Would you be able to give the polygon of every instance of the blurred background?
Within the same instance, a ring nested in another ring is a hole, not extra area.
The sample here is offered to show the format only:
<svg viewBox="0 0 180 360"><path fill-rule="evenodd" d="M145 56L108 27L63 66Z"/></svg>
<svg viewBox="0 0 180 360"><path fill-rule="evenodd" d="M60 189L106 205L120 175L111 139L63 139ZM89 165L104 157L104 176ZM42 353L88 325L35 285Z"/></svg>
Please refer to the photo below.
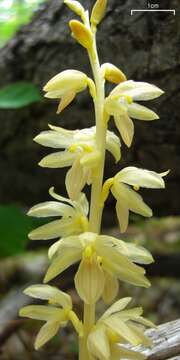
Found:
<svg viewBox="0 0 180 360"><path fill-rule="evenodd" d="M29 207L39 202L49 200L48 189L54 185L58 193L65 194L64 181L66 170L54 170L39 168L37 163L49 151L33 142L33 137L47 128L48 123L72 129L87 127L94 125L93 107L87 92L78 95L72 105L59 116L56 115L57 102L43 99L42 86L53 76L64 69L73 68L91 74L86 52L71 38L68 23L73 15L63 4L62 0L0 0L0 167L1 171L0 204L0 360L21 359L76 359L77 344L71 328L62 331L60 340L56 338L40 351L34 352L33 341L39 327L38 323L17 318L18 309L30 301L21 292L30 283L40 282L47 267L47 242L29 242L27 235L29 231L45 222L25 216ZM145 290L122 285L120 289L120 296L134 295L134 304L141 303L145 309L145 315L158 324L179 318L180 314L180 199L180 141L180 125L179 121L180 107L180 54L179 49L180 23L179 0L171 0L157 1L159 8L176 9L176 15L166 12L149 13L139 12L131 17L131 8L143 9L147 8L147 1L137 0L135 5L133 0L109 0L107 13L97 36L101 62L111 62L122 69L129 79L153 83L165 91L165 95L147 105L159 114L160 120L149 123L135 120L135 136L132 147L128 149L122 145L122 160L120 164L114 165L112 157L107 156L105 177L111 176L125 166L132 165L160 172L170 169L170 173L166 179L166 189L141 191L145 200L153 209L154 215L153 219L145 220L136 216L131 216L129 229L125 236L120 235L115 215L113 198L109 197L103 219L103 231L145 246L153 253L155 264L148 266L147 271L152 283L152 288ZM73 289L73 267L54 282L72 294L76 309L80 312L80 303ZM90 10L95 1L85 0L81 3ZM104 305L100 303L98 311L102 312ZM116 131L111 121L111 129Z"/></svg>

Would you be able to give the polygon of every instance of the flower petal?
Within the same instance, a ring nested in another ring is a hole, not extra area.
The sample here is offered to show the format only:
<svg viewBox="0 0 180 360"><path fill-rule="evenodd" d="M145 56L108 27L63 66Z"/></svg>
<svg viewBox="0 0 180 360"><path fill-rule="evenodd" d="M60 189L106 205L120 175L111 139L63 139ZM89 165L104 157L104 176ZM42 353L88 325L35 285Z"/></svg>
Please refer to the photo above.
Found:
<svg viewBox="0 0 180 360"><path fill-rule="evenodd" d="M101 245L101 248L99 252L99 256L101 253L102 259L102 265L103 269L109 272L110 272L119 279L119 280L124 281L137 286L148 287L150 286L150 284L146 277L144 276L145 270L142 268L134 264L126 257L116 252L116 249L111 248L103 249Z"/></svg>
<svg viewBox="0 0 180 360"><path fill-rule="evenodd" d="M130 104L128 104L127 107L128 115L133 118L135 119L142 120L150 121L154 120L159 119L159 117L155 112L144 106L134 103Z"/></svg>
<svg viewBox="0 0 180 360"><path fill-rule="evenodd" d="M125 323L118 318L114 316L112 316L103 320L103 322L120 336L124 338L126 340L131 344L135 346L140 345L142 342L142 338L135 332Z"/></svg>
<svg viewBox="0 0 180 360"><path fill-rule="evenodd" d="M140 342L140 344L150 347L152 346L152 342L150 338L148 338L140 328L132 323L133 322L128 322L128 326L131 331L133 331L134 335L135 333L138 338L139 336Z"/></svg>
<svg viewBox="0 0 180 360"><path fill-rule="evenodd" d="M135 101L138 100L138 101L143 100L150 100L158 97L164 93L163 91L156 86L148 83L142 82L136 82L132 80L131 80L126 81L121 83L112 90L111 95L115 96L120 95L124 95L131 96Z"/></svg>
<svg viewBox="0 0 180 360"><path fill-rule="evenodd" d="M73 206L76 208L86 216L88 215L89 211L89 203L85 194L86 193L81 192L79 195L79 196L76 201L73 202Z"/></svg>
<svg viewBox="0 0 180 360"><path fill-rule="evenodd" d="M132 299L131 297L125 297L127 298L123 298L117 301L107 309L103 315L99 320L99 321L103 320L111 315L119 312L123 310L129 303Z"/></svg>
<svg viewBox="0 0 180 360"><path fill-rule="evenodd" d="M76 222L71 220L67 218L67 219L56 220L49 223L41 226L36 229L31 231L28 235L28 237L32 240L47 240L60 237L63 236L68 236L75 232L76 233L82 232L81 231L81 227L77 226L79 225L74 223Z"/></svg>
<svg viewBox="0 0 180 360"><path fill-rule="evenodd" d="M129 219L129 210L125 202L116 201L116 212L120 227L121 234L122 233L123 233L127 230Z"/></svg>
<svg viewBox="0 0 180 360"><path fill-rule="evenodd" d="M48 201L46 202L40 203L34 206L28 211L27 215L37 217L45 217L60 216L71 217L76 215L75 211L71 206L58 202L52 201Z"/></svg>
<svg viewBox="0 0 180 360"><path fill-rule="evenodd" d="M60 323L57 321L50 321L43 325L38 333L38 334L35 341L35 349L37 350L50 340L50 339L56 335L60 327Z"/></svg>
<svg viewBox="0 0 180 360"><path fill-rule="evenodd" d="M60 152L53 153L51 154L46 156L39 162L39 166L43 167L54 168L59 168L68 167L72 165L77 155L78 154L67 151L62 151Z"/></svg>
<svg viewBox="0 0 180 360"><path fill-rule="evenodd" d="M159 174L153 171L142 169L135 167L127 167L123 169L116 175L116 176L118 180L127 184L134 186L136 186L148 188L164 188L165 186L164 180L162 178L162 174ZM166 171L165 176L167 173Z"/></svg>
<svg viewBox="0 0 180 360"><path fill-rule="evenodd" d="M84 174L82 166L80 164L80 160L78 157L74 162L70 170L67 172L65 182L67 191L70 198L74 200L77 200L77 198L84 187L86 182L86 177Z"/></svg>
<svg viewBox="0 0 180 360"><path fill-rule="evenodd" d="M114 180L114 184L111 188L113 195L116 199L116 200L120 202L124 202L129 209L130 210L143 216L147 217L151 217L152 215L152 210L147 206L143 200L143 199L137 192L133 190L127 185L121 183L121 184Z"/></svg>
<svg viewBox="0 0 180 360"><path fill-rule="evenodd" d="M52 129L50 130L41 132L41 133L34 138L34 141L44 146L53 148L57 148L61 149L66 148L72 145L75 131L66 130L66 129L60 127L56 127L51 125L48 126Z"/></svg>
<svg viewBox="0 0 180 360"><path fill-rule="evenodd" d="M68 91L65 93L63 95L61 99L58 107L57 114L61 113L68 105L72 102L76 95L76 92L75 92L71 90L69 91Z"/></svg>
<svg viewBox="0 0 180 360"><path fill-rule="evenodd" d="M127 112L125 112L119 115L115 115L114 118L117 129L118 129L121 136L126 145L129 147L131 146L132 141L134 133L134 125L132 121L129 117Z"/></svg>
<svg viewBox="0 0 180 360"><path fill-rule="evenodd" d="M116 297L118 293L119 287L119 283L118 279L111 274L105 271L104 272L105 280L105 284L102 296L103 300L106 304L112 303L112 302Z"/></svg>
<svg viewBox="0 0 180 360"><path fill-rule="evenodd" d="M128 258L132 260L133 262L141 264L149 264L153 262L154 261L152 256L150 252L148 250L141 246L131 243L125 242L121 240L117 239L117 251L120 251L123 255L128 256Z"/></svg>
<svg viewBox="0 0 180 360"><path fill-rule="evenodd" d="M103 292L105 278L104 280L104 275L103 271L101 267L96 259L91 259L93 260L85 261L87 260L82 260L80 264L77 272L75 278L75 286L78 293L81 299L87 304L93 304L97 302L101 296Z"/></svg>
<svg viewBox="0 0 180 360"><path fill-rule="evenodd" d="M56 256L49 267L45 276L44 281L46 283L48 282L60 274L69 267L80 260L81 256L81 250L72 248L67 248L66 250L62 251L62 253L60 255Z"/></svg>
<svg viewBox="0 0 180 360"><path fill-rule="evenodd" d="M28 318L40 320L45 321L51 321L55 320L55 319L59 321L60 318L64 319L64 310L47 305L28 305L30 306L26 306L20 309L19 315L22 317L28 317Z"/></svg>
<svg viewBox="0 0 180 360"><path fill-rule="evenodd" d="M66 307L72 308L72 303L71 298L69 295L55 287L47 285L41 284L35 284L37 285L33 285L25 289L24 292L25 294L34 298L36 298L44 300L49 300L53 302L53 304L57 304L63 307L64 308L68 308Z"/></svg>
<svg viewBox="0 0 180 360"><path fill-rule="evenodd" d="M96 329L95 330L90 332L87 342L88 350L93 356L93 357L104 360L109 360L110 358L110 348L108 338L106 334L105 330L102 326L100 327L96 327Z"/></svg>
<svg viewBox="0 0 180 360"><path fill-rule="evenodd" d="M121 156L121 144L119 138L113 132L108 130L107 132L106 139L106 148L114 157L117 163L120 160Z"/></svg>
<svg viewBox="0 0 180 360"><path fill-rule="evenodd" d="M63 238L62 238L58 241L55 242L49 249L48 253L49 259L53 259L51 258L58 253L60 254L63 250L64 251L71 249L74 249L75 253L77 250L81 251L83 250L83 246L80 239L80 236L71 236Z"/></svg>
<svg viewBox="0 0 180 360"><path fill-rule="evenodd" d="M112 344L114 345L111 345L111 352L112 360L126 359L131 360L145 360L146 358L146 356L139 352L127 349L124 347L120 346L116 344Z"/></svg>

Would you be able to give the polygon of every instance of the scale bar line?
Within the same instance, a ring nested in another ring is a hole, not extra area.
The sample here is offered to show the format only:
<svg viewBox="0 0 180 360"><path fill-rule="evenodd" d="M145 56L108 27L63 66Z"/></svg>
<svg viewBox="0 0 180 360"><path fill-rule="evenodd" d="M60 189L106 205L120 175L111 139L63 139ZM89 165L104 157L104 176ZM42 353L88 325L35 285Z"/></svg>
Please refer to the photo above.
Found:
<svg viewBox="0 0 180 360"><path fill-rule="evenodd" d="M131 12L131 16L132 16L134 12L172 12L174 15L175 17L176 13L176 10L174 9L132 9Z"/></svg>

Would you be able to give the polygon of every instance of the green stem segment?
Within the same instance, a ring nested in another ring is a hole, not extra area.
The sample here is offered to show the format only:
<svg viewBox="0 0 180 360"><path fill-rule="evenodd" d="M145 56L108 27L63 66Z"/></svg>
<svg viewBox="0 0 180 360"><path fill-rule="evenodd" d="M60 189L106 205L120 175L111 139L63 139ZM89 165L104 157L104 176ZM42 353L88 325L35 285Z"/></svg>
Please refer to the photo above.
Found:
<svg viewBox="0 0 180 360"><path fill-rule="evenodd" d="M104 81L101 70L96 46L96 38L94 30L93 41L93 46L89 53L89 57L94 77L96 88L96 97L94 100L95 111L96 121L96 146L100 153L101 157L97 167L94 172L92 185L91 196L90 219L90 227L89 231L97 233L100 233L102 213L103 208L101 202L101 196L103 179L104 171L105 155L106 143L106 136L107 126L106 122L104 118L104 100L105 98ZM93 358L88 354L87 345L87 339L88 335L92 328L95 322L95 305L90 305L84 304L84 336L82 340L80 340L80 360L90 360Z"/></svg>

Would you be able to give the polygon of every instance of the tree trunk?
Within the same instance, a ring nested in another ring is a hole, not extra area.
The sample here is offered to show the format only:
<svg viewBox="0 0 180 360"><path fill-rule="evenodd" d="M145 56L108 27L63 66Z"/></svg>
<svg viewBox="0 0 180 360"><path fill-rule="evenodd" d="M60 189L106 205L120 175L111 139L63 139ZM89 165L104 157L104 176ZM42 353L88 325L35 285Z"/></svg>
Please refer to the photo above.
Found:
<svg viewBox="0 0 180 360"><path fill-rule="evenodd" d="M145 197L156 210L156 214L167 214L178 213L179 205L180 188L178 182L180 175L180 169L178 162L180 151L179 144L180 126L177 120L180 112L180 94L179 90L180 78L180 61L179 44L180 12L176 11L176 17L171 13L164 12L150 13L139 12L131 16L131 10L135 5L134 0L109 0L107 14L98 32L98 42L101 62L111 62L120 67L127 75L128 79L151 82L165 90L166 94L159 99L152 102L149 106L157 111L162 119L149 123L135 120L135 137L132 148L128 149L123 146L123 162L119 165L107 165L106 176L115 174L123 165L135 165L161 172L170 168L172 171L167 180L166 192L157 190L146 192ZM83 93L76 98L72 105L59 116L55 115L57 103L49 100L15 111L7 110L1 111L0 130L1 185L0 192L1 202L14 201L29 205L35 202L48 199L47 191L50 186L55 185L62 194L64 187L64 176L66 171L43 169L37 167L37 162L50 151L32 142L32 138L42 130L47 129L47 123L63 126L72 129L91 126L95 123L92 113L92 103L87 93ZM68 22L73 15L63 4L62 0L49 0L34 17L31 23L20 30L17 34L0 52L0 86L20 80L25 80L33 82L40 88L55 74L65 69L70 68L78 69L90 74L89 65L86 53L72 38L69 31ZM178 9L179 0L164 0L163 4L164 8ZM147 1L140 0L135 3L137 8L147 8ZM86 0L82 2L85 7L91 8L94 1Z"/></svg>

